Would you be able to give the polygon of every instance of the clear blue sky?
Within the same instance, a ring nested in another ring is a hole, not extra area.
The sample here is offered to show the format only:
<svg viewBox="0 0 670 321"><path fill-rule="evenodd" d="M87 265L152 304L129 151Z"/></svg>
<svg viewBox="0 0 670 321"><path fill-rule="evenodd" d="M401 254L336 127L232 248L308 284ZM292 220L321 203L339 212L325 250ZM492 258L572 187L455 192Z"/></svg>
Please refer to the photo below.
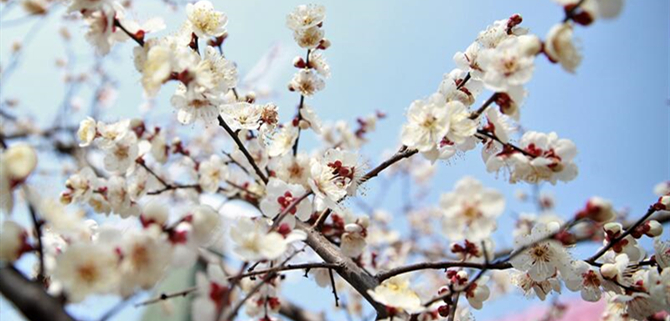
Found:
<svg viewBox="0 0 670 321"><path fill-rule="evenodd" d="M669 21L669 1L628 1L622 15L616 20L599 21L587 28L577 27L576 35L580 38L585 58L576 75L571 75L540 57L537 61L535 76L528 86L529 96L522 110L522 124L528 130L553 131L575 142L579 150L577 160L581 175L571 183L542 187L558 199L557 213L567 217L583 204L589 196L598 195L612 200L617 207L629 207L633 213L641 213L653 200L652 187L660 181L670 179L669 166ZM327 7L326 35L334 45L325 52L333 73L324 90L309 101L323 120L347 119L353 125L356 118L380 108L390 116L378 124L378 131L368 136L372 141L363 151L374 165L380 152L396 148L405 110L413 100L435 92L443 74L455 67L451 58L456 51L464 50L487 24L519 12L524 18L523 25L542 37L563 15L562 9L550 0L420 1L372 1L346 2L318 1ZM286 1L213 1L216 7L228 14L230 36L225 45L226 56L236 62L242 74L249 70L272 45L279 43L289 54L278 70L276 86L279 95L273 99L284 116L293 115L297 96L285 90L293 71L289 63L293 55L304 55L293 43L291 32L284 27L285 15L302 1ZM54 14L27 49L27 56L19 70L2 89L2 98L21 98L23 108L41 121L49 122L63 96L64 87L60 73L54 66L54 55L63 55L64 49L57 37L58 17ZM508 241L514 212L531 211L530 207L512 201L514 189L530 190L527 185L512 186L486 172L477 150L449 164L439 163L439 174L428 200L436 201L441 191L449 190L460 177L467 174L503 191L509 200L505 218L500 220L499 236ZM143 101L137 74L132 66L130 44L115 49L104 64L119 81L119 100L104 116L110 119L139 115L138 107ZM174 14L160 1L140 1L128 15L143 19L157 15L165 18L169 31L175 30L184 18L183 10ZM33 22L12 27L2 26L0 60L4 66L8 59L9 44L24 37ZM518 297L495 303L477 315L478 320L505 314L513 301L515 311L537 301L526 301ZM91 50L82 40L85 30L81 24L69 24L79 63L92 64ZM170 90L164 90L152 117L175 120L167 99ZM333 300L327 290L308 290L316 300ZM79 93L87 103L94 88L84 87ZM14 10L0 22L21 17L20 10ZM7 314L7 305L3 303L0 316ZM85 116L74 114L73 123ZM308 148L316 142L306 138ZM399 207L391 201L390 209Z"/></svg>

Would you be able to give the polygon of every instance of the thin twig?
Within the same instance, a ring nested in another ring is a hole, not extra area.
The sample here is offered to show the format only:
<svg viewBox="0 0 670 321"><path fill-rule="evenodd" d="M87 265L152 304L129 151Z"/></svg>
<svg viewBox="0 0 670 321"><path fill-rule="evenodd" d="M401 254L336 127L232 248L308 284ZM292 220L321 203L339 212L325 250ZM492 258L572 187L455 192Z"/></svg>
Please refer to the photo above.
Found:
<svg viewBox="0 0 670 321"><path fill-rule="evenodd" d="M332 290L333 296L334 294L335 303L336 307L339 307L339 298L337 293L336 286L332 269L330 269L328 270L331 283Z"/></svg>
<svg viewBox="0 0 670 321"><path fill-rule="evenodd" d="M334 263L318 262L314 262L312 263L307 263L287 265L282 265L262 270L253 271L245 273L235 276L228 277L229 280L239 279L249 277L271 273L275 273L285 271L299 270L308 269L320 268L335 269L339 267L339 265Z"/></svg>
<svg viewBox="0 0 670 321"><path fill-rule="evenodd" d="M298 127L298 131L297 136L292 148L293 156L297 156L301 130L299 124L300 120L302 120L302 116L301 111L304 105L305 96L301 94L297 112ZM306 68L309 68L309 58L311 51L310 49L307 49L306 58L305 60Z"/></svg>
<svg viewBox="0 0 670 321"><path fill-rule="evenodd" d="M46 286L45 266L44 257L44 249L42 241L42 232L41 230L43 223L42 221L38 219L34 206L29 202L27 202L32 221L36 232L37 248L39 255L39 268L37 276L37 281L41 283Z"/></svg>
<svg viewBox="0 0 670 321"><path fill-rule="evenodd" d="M240 140L238 136L228 125L225 121L222 116L218 116L219 125L229 134L245 157L252 167L260 179L267 185L268 179L263 173L256 163L254 159L246 148L242 141Z"/></svg>
<svg viewBox="0 0 670 321"><path fill-rule="evenodd" d="M595 261L603 255L610 249L621 241L633 232L636 228L642 224L652 215L656 212L656 208L652 204L648 209L645 215L644 215L639 219L622 234L611 241L604 247L602 248L596 253L585 261L588 263L595 263Z"/></svg>
<svg viewBox="0 0 670 321"><path fill-rule="evenodd" d="M388 159L376 167L365 174L361 180L361 183L365 182L376 176L381 172L392 165L401 160L412 156L419 151L415 149L409 149L404 145L398 152Z"/></svg>
<svg viewBox="0 0 670 321"><path fill-rule="evenodd" d="M187 289L176 292L170 293L163 293L159 296L136 304L133 306L138 307L139 307L148 305L162 301L177 297L185 297L185 296L194 292L199 288L195 287L192 287Z"/></svg>

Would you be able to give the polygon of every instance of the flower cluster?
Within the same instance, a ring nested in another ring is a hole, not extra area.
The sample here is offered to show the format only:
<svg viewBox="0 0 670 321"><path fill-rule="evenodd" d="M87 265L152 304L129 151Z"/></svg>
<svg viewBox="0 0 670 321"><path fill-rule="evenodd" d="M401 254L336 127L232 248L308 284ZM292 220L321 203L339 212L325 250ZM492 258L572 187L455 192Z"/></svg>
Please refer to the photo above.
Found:
<svg viewBox="0 0 670 321"><path fill-rule="evenodd" d="M573 181L578 173L575 143L556 134L521 130L521 107L538 58L543 55L572 74L583 60L580 46L574 38L574 28L617 15L623 1L591 0L556 0L564 7L565 17L542 39L521 26L523 19L517 14L495 22L479 33L472 44L452 57L457 67L444 75L436 91L410 103L400 134L401 148L375 167L368 166L360 151L385 114L378 111L357 119L352 127L346 121L323 122L307 100L323 89L331 71L323 55L331 44L324 31L325 7L313 4L297 6L285 19L296 43L307 52L291 62L296 69L287 89L301 95L294 116L280 119L280 106L239 86L237 66L222 53L229 19L208 0L186 4L183 24L167 35L148 39L147 34L166 28L159 18L141 23L125 16L129 4L110 0L70 0L68 17L80 17L87 26L86 37L100 56L108 54L116 43L134 41L133 58L145 96L153 100L168 81L176 86L170 100L181 128L151 125L143 119L104 120L104 114L85 118L70 132L79 142L58 147L60 153L72 155L78 167L65 166L60 203L44 197L34 188L38 151L26 143L7 144L0 132L0 206L5 215L0 226L0 259L3 269L30 253L37 253L33 284L68 303L77 303L97 294L114 294L126 299L154 288L175 269L203 264L195 274L195 287L142 302L146 305L192 294L191 318L197 320L234 320L242 310L256 321L276 320L276 314L305 313L282 295L282 285L293 281L284 274L297 269L334 293L335 305L360 318L367 312L361 302L368 300L380 320L473 320L470 311L482 309L485 303L518 288L525 296L543 299L566 290L580 293L585 301L607 300L606 320L642 320L670 307L670 242L661 238L670 205L670 182L659 183L654 190L658 197L641 219L629 220L610 200L594 195L565 222L556 212L554 197L539 190L532 198L520 193L519 200L535 203L539 213L520 213L513 230L514 247L502 250L494 240L499 218L513 207L500 192L469 176L457 180L452 190L441 193L437 205L428 205L437 160L450 160L479 146L488 173L503 172L510 183L542 184ZM394 180L403 180L401 221L384 210L386 191ZM571 250L579 241L598 240L603 244L592 256L580 259ZM11 216L16 199L26 203L33 222L32 229ZM384 187L375 200L360 196L383 170ZM301 131L309 130L322 144L311 151L300 150ZM182 139L183 131L203 125L195 136ZM433 269L416 280L407 273ZM488 90L491 95L479 104L481 94ZM41 8L36 2L30 9L37 15Z"/></svg>

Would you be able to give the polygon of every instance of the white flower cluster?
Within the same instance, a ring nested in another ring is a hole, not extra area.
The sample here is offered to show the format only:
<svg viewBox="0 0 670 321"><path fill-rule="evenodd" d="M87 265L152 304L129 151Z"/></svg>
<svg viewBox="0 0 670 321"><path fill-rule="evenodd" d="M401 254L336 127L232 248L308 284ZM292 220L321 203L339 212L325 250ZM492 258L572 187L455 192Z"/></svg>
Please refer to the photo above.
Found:
<svg viewBox="0 0 670 321"><path fill-rule="evenodd" d="M107 54L115 43L130 39L139 45L134 50L134 60L146 95L153 98L167 81L178 82L171 99L179 124L218 123L232 139L233 151L222 153L213 143L213 128L205 126L204 134L185 143L177 137L168 142L168 131L134 118L108 123L90 118L81 121L76 134L89 166L69 171L59 203L41 199L27 184L37 165L37 152L26 144L3 145L0 157L0 199L3 212L10 214L19 188L32 210L41 214L34 233L13 220L3 219L0 229L0 262L12 264L31 251L40 253L38 273L51 293L64 295L68 302L79 302L94 294L116 294L126 298L140 291L153 289L172 268L191 266L197 261L208 263L205 272L197 271L191 310L193 320L218 320L236 316L240 307L253 319L274 320L282 305L281 292L285 271L301 269L314 276L317 285L347 294L347 311L361 317L363 297L371 302L379 313L394 320L436 320L454 315L456 320L472 320L469 309L482 310L484 303L516 285L526 295L544 300L551 292L574 291L592 303L606 297L608 320L641 320L670 307L670 242L661 239L663 226L650 215L670 210L670 182L659 183L654 190L660 196L645 219L633 225L616 222L620 215L609 200L594 196L565 224L554 212L554 198L539 192L535 200L541 214L520 214L514 230L515 248L497 253L493 235L507 206L503 194L468 176L457 181L452 190L441 194L438 206L422 206L427 184L435 173L435 161L448 159L482 145L482 157L488 172L505 171L510 183L571 182L578 174L575 143L554 133L528 131L516 136L527 83L532 79L537 55L543 54L573 74L583 58L573 35L575 26L618 15L623 1L595 0L556 0L565 7L566 19L552 28L544 41L520 26L522 17L514 14L487 27L466 50L452 57L458 67L445 75L435 93L410 103L400 137L403 148L370 172L358 152L384 115L381 111L358 119L358 127L352 128L344 121L323 124L306 100L324 88L331 69L322 55L331 43L324 36L325 8L320 5L300 5L287 16L286 25L307 56L293 59L297 70L288 88L301 94L296 116L281 124L278 105L258 102L254 93L239 94L237 67L223 56L222 44L227 35L227 16L207 0L186 4L186 18L179 30L165 37L146 39L145 34L165 27L158 18L142 24L124 17L123 6L112 0L71 0L69 12L79 12L88 26L87 37L99 54ZM420 189L413 193L403 189L408 237L397 230L390 214L359 199L365 214L354 213L345 200L361 193L361 185L387 168L388 181L399 177L416 182ZM591 259L574 259L569 250L579 240L602 237L603 246ZM301 131L309 129L319 137L324 147L306 153L297 149ZM211 200L238 201L249 210L244 214L211 207ZM404 273L438 268L445 273L427 274L422 288ZM326 261L292 266L295 256L319 254ZM70 204L82 205L100 215L65 209ZM479 108L473 107L485 89L492 94ZM230 261L241 264L240 272L228 271ZM653 253L644 249L644 238L653 243ZM419 152L423 157L396 163Z"/></svg>
<svg viewBox="0 0 670 321"><path fill-rule="evenodd" d="M515 146L511 137L515 129L512 120L520 121L519 108L526 94L523 87L532 77L535 56L545 50L560 52L563 57L568 50L564 34L552 36L553 45L545 44L536 36L528 34L528 30L518 27L522 20L520 15L514 15L507 19L497 21L479 34L475 42L468 47L466 51L457 53L454 58L458 68L445 75L436 93L425 99L414 101L407 111L408 123L403 126L401 141L407 147L416 149L432 162L441 159L449 159L457 153L472 150L480 141L483 145L482 156L489 172L497 172L503 169L509 171L509 180L513 183L521 181L532 183L547 181L555 184L558 180L566 182L576 178L577 168L573 161L577 152L573 143L566 139L559 139L555 133L546 134L527 131L520 140L520 146ZM478 110L469 110L484 88L494 91L492 95ZM564 67L575 59L561 58ZM485 116L485 121L480 128L480 116Z"/></svg>

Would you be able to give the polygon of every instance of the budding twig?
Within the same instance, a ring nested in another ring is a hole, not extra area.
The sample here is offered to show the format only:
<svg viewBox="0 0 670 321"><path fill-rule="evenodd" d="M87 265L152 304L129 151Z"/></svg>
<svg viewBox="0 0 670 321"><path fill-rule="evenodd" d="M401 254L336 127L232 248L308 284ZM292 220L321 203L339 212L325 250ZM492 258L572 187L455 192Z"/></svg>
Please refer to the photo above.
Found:
<svg viewBox="0 0 670 321"><path fill-rule="evenodd" d="M225 121L222 116L218 116L219 125L229 134L252 167L260 179L266 184L268 183L268 179L263 173L256 163L254 159L249 152L242 141L240 140L238 136L229 126Z"/></svg>
<svg viewBox="0 0 670 321"><path fill-rule="evenodd" d="M293 153L293 157L297 155L300 136L301 131L299 122L302 120L302 116L301 111L304 105L305 96L301 94L297 112L298 127L298 131L296 139L292 148ZM309 58L311 51L312 50L308 49L306 55L306 57L305 62L306 66L309 66Z"/></svg>
<svg viewBox="0 0 670 321"><path fill-rule="evenodd" d="M133 306L138 307L139 307L148 305L162 301L177 297L185 297L185 296L194 292L199 288L196 287L192 287L187 289L176 292L170 293L164 293L160 294L160 296L138 303Z"/></svg>
<svg viewBox="0 0 670 321"><path fill-rule="evenodd" d="M650 206L645 214L632 225L623 233L610 242L604 247L602 248L596 253L585 261L588 263L593 263L615 245L621 241L633 232L636 228L642 224L652 215L656 212L656 208L654 206Z"/></svg>

